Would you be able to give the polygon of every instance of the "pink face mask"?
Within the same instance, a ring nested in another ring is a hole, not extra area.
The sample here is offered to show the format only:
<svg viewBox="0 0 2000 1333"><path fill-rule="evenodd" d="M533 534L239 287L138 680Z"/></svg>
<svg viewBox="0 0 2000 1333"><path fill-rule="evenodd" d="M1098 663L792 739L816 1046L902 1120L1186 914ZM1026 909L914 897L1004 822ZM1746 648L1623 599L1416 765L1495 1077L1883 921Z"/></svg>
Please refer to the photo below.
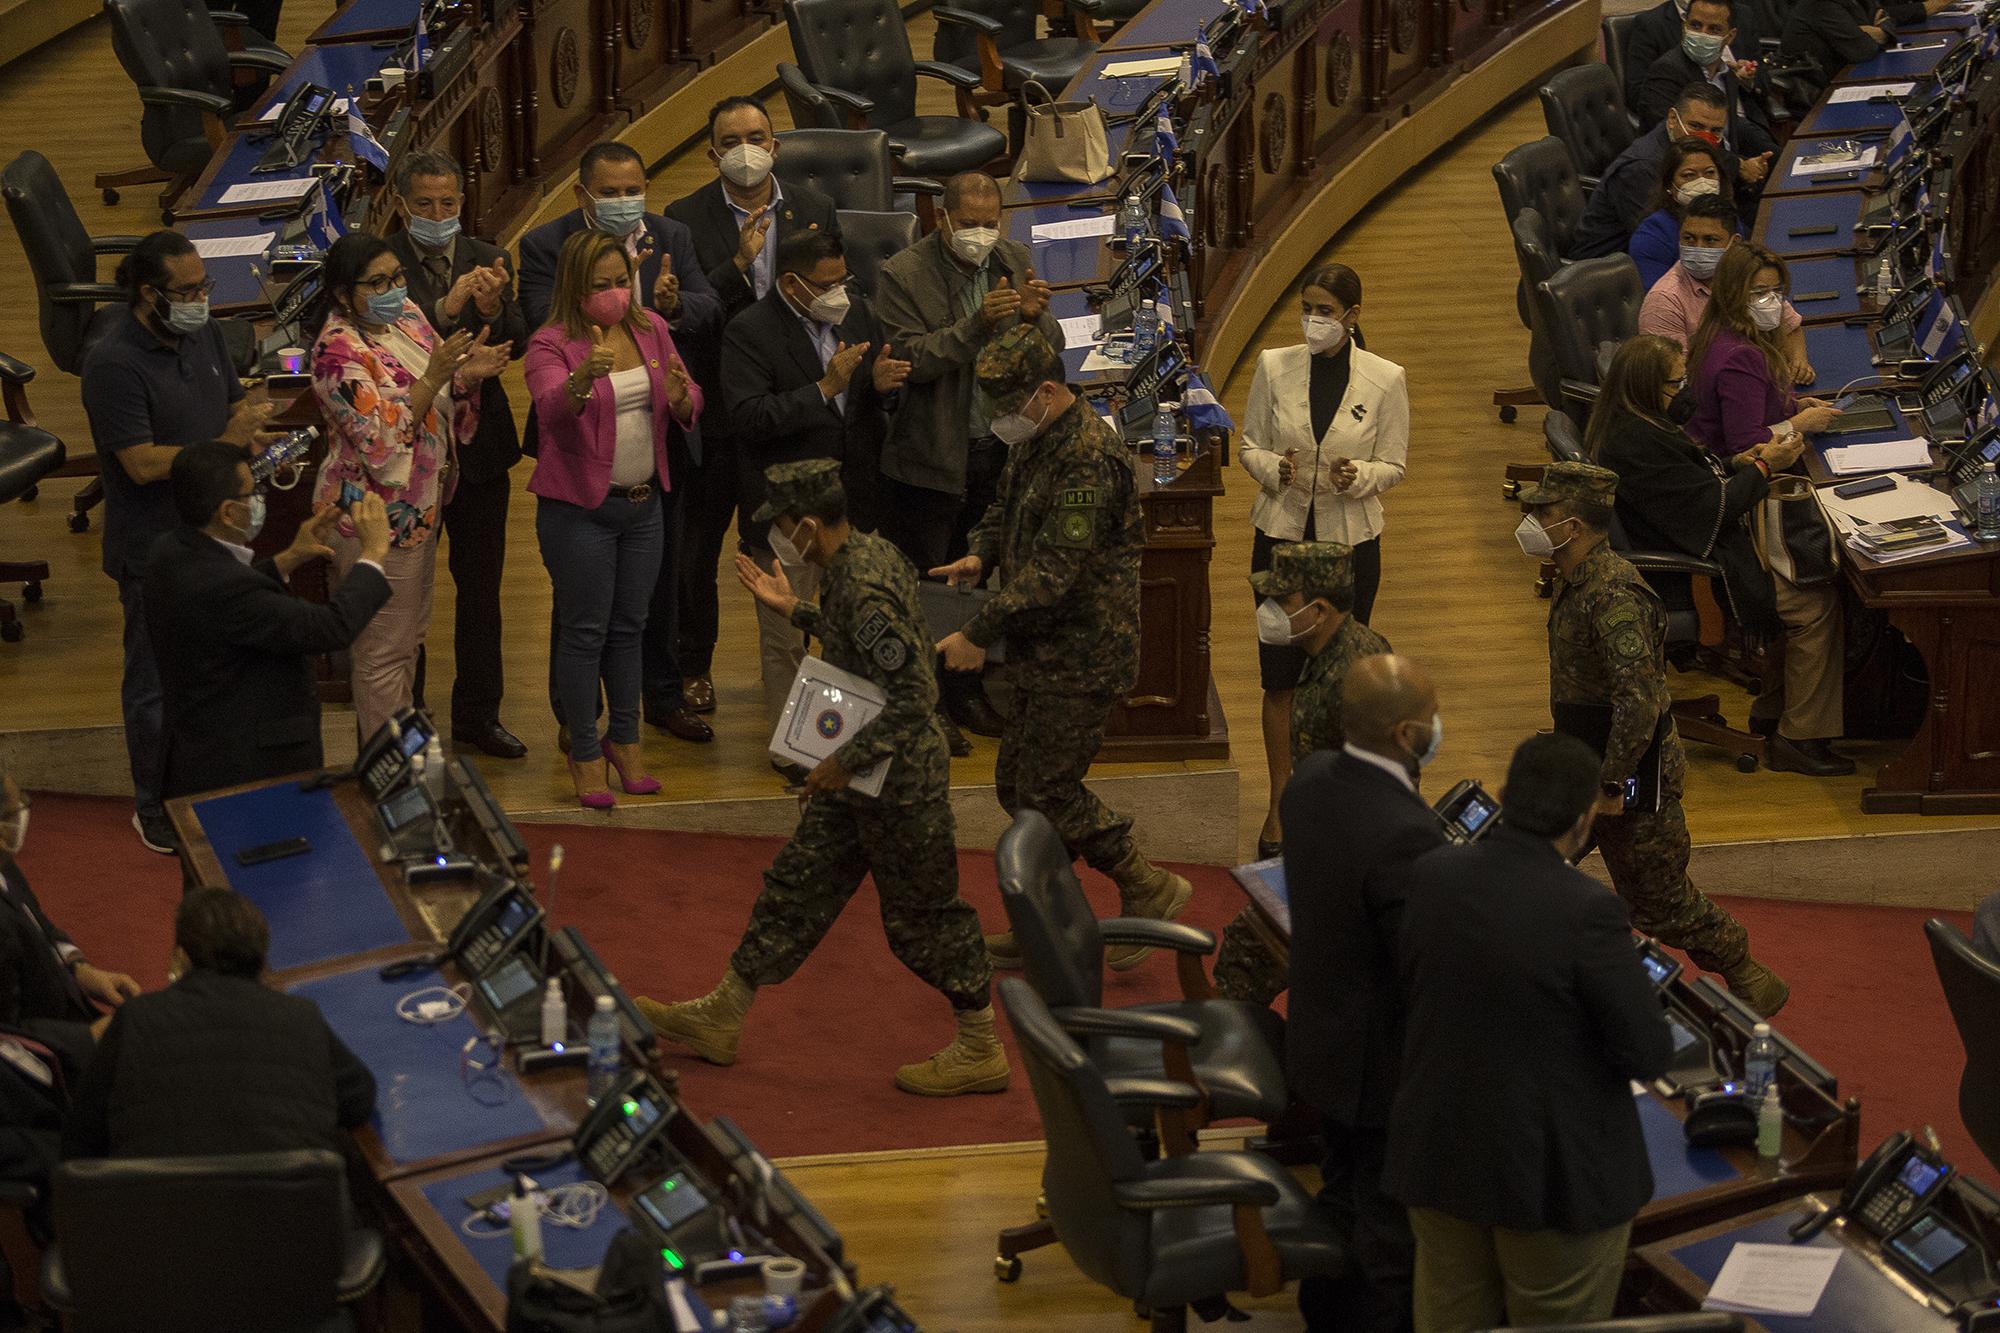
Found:
<svg viewBox="0 0 2000 1333"><path fill-rule="evenodd" d="M631 288L620 286L594 292L584 297L581 303L581 309L586 318L596 325L607 328L621 322L625 317L632 304Z"/></svg>

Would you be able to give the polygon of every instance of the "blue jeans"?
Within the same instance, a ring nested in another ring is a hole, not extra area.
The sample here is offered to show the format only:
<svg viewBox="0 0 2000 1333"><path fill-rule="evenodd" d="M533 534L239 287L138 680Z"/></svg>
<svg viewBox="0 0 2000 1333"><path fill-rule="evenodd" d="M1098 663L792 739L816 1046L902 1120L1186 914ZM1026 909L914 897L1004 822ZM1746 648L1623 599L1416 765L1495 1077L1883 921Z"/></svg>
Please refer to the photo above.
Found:
<svg viewBox="0 0 2000 1333"><path fill-rule="evenodd" d="M163 693L145 617L143 580L139 578L119 579L119 594L123 615L123 664L121 702L136 813L149 817L163 815Z"/></svg>
<svg viewBox="0 0 2000 1333"><path fill-rule="evenodd" d="M571 758L581 763L598 759L603 752L594 722L601 679L609 716L606 740L619 745L639 742L642 676L641 643L664 549L664 527L658 491L637 504L616 493L594 509L538 497L536 523L539 546L554 587L555 625L554 676L563 718L571 722Z"/></svg>

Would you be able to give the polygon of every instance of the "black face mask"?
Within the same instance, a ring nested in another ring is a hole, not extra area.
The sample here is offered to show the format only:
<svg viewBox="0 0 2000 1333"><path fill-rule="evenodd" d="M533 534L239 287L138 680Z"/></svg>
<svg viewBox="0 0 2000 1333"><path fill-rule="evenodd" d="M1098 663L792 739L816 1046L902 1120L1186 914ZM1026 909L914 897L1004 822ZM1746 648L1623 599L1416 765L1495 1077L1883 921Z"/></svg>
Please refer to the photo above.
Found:
<svg viewBox="0 0 2000 1333"><path fill-rule="evenodd" d="M1697 404L1693 392L1684 388L1670 399L1665 409L1665 417L1676 426L1685 426L1695 413Z"/></svg>

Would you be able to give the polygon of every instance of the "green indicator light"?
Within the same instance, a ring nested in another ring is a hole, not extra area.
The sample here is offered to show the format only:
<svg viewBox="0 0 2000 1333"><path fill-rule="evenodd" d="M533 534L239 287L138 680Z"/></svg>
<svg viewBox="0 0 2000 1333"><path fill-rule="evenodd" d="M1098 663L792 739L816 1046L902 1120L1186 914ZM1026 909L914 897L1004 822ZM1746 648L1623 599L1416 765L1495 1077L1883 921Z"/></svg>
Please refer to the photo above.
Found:
<svg viewBox="0 0 2000 1333"><path fill-rule="evenodd" d="M675 1190L678 1186L678 1180L670 1179L662 1183L664 1191L669 1192Z"/></svg>
<svg viewBox="0 0 2000 1333"><path fill-rule="evenodd" d="M676 1270L681 1270L685 1268L685 1262L675 1250L669 1247L663 1247L661 1254L670 1267Z"/></svg>
<svg viewBox="0 0 2000 1333"><path fill-rule="evenodd" d="M628 1099L622 1103L622 1111L628 1117L635 1115L638 1108L636 1101Z"/></svg>

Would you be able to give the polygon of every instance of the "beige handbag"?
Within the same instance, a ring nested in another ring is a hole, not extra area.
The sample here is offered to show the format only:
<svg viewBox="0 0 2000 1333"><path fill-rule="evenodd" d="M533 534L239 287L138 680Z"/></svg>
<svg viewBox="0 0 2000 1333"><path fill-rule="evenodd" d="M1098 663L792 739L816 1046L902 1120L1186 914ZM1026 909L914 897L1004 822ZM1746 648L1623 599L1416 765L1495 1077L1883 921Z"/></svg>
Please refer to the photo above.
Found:
<svg viewBox="0 0 2000 1333"><path fill-rule="evenodd" d="M1016 179L1028 182L1096 184L1112 175L1105 122L1100 109L1091 101L1057 102L1040 82L1030 80L1023 86L1023 101L1026 117L1025 141L1016 170Z"/></svg>

